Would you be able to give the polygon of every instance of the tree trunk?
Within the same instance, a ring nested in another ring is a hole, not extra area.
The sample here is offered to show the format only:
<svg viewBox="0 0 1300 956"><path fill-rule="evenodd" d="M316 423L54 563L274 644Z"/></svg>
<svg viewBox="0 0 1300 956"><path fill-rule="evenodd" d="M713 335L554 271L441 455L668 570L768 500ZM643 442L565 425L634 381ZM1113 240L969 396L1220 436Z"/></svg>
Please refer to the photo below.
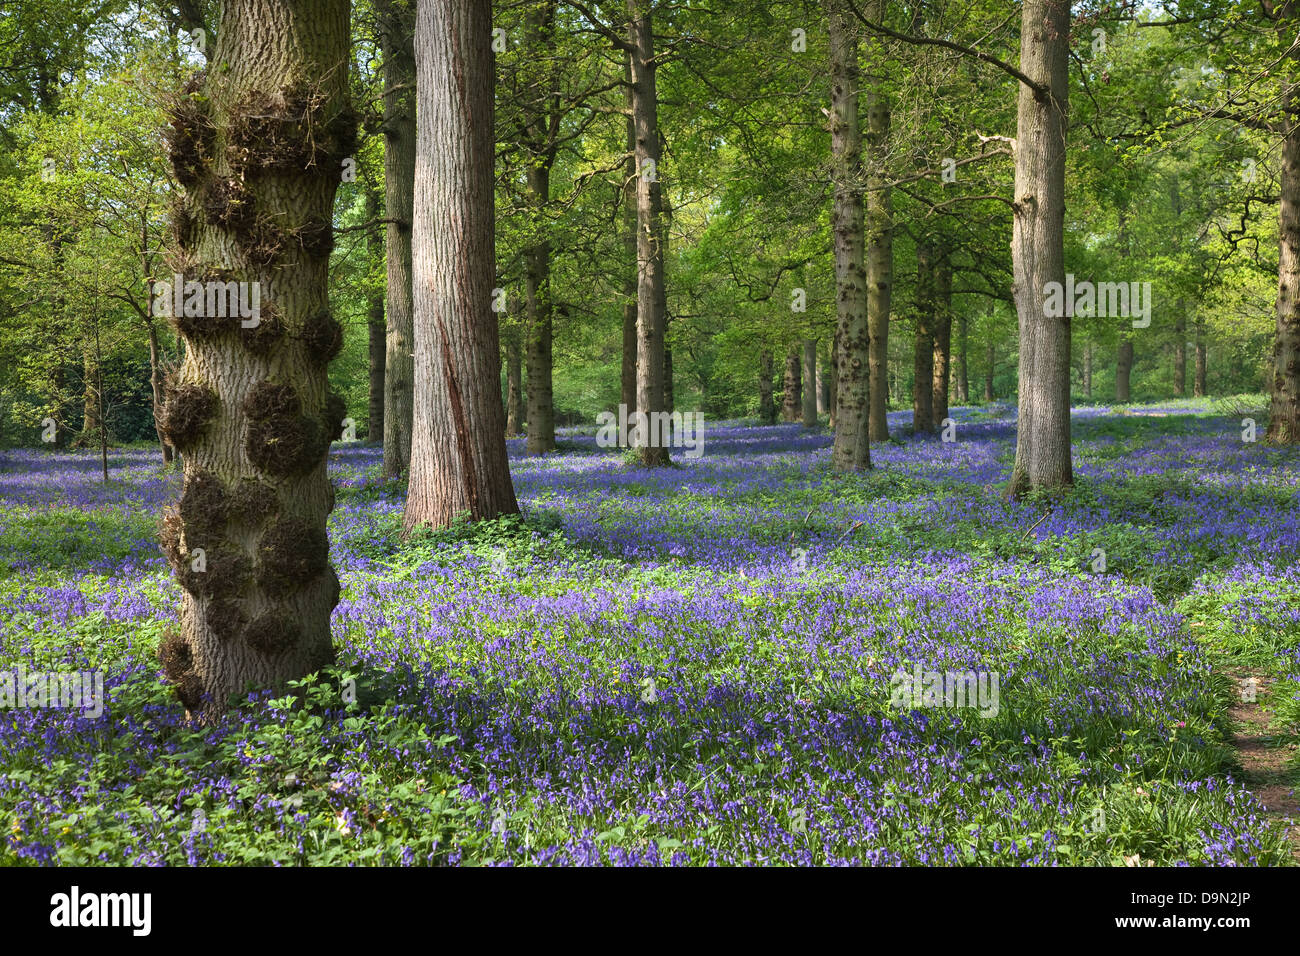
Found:
<svg viewBox="0 0 1300 956"><path fill-rule="evenodd" d="M1195 365L1193 391L1194 397L1204 397L1208 395L1208 372L1207 349L1204 318L1198 315L1194 321L1194 335Z"/></svg>
<svg viewBox="0 0 1300 956"><path fill-rule="evenodd" d="M664 356L664 380L665 410L671 414L674 410L674 386L672 348L665 345ZM703 398L704 389L700 392Z"/></svg>
<svg viewBox="0 0 1300 956"><path fill-rule="evenodd" d="M416 150L414 24L415 3L401 0L378 0L376 6L383 57L384 106L386 225L386 341L383 431L385 476L392 477L409 471L412 447L414 356L412 269L412 235Z"/></svg>
<svg viewBox="0 0 1300 956"><path fill-rule="evenodd" d="M952 273L951 263L946 253L941 255L936 263L935 280L935 315L934 328L932 422L939 428L949 416L949 392L951 335L951 307Z"/></svg>
<svg viewBox="0 0 1300 956"><path fill-rule="evenodd" d="M97 406L99 410L98 433L101 454L102 478L106 484L109 479L109 473L107 453L108 441L107 437L105 408L103 398L104 394L103 375L103 358L99 324L98 304L96 299L94 326Z"/></svg>
<svg viewBox="0 0 1300 956"><path fill-rule="evenodd" d="M1084 354L1083 381L1083 388L1084 396L1088 399L1092 399L1093 367L1093 346L1090 341L1085 345Z"/></svg>
<svg viewBox="0 0 1300 956"><path fill-rule="evenodd" d="M916 321L914 345L913 406L913 430L916 435L934 432L933 388L934 368L934 324L936 316L935 284L936 274L935 250L928 239L917 239Z"/></svg>
<svg viewBox="0 0 1300 956"><path fill-rule="evenodd" d="M837 329L831 339L828 372L828 403L829 407L828 426L833 433L835 429L835 415L837 404L838 388L839 338Z"/></svg>
<svg viewBox="0 0 1300 956"><path fill-rule="evenodd" d="M630 57L624 56L625 83L626 126L627 145L622 196L624 250L626 259L624 266L622 347L621 380L621 400L629 415L636 409L637 383L637 311L638 281L636 129L632 114L633 106Z"/></svg>
<svg viewBox="0 0 1300 956"><path fill-rule="evenodd" d="M1275 334L1270 381L1270 416L1266 442L1277 445L1300 443L1300 123L1296 119L1296 111L1300 106L1300 85L1291 73L1287 78L1283 99L1283 123L1287 124L1287 131L1283 139L1280 178L1279 247L1279 271ZM1294 29L1292 4L1288 3L1279 23L1279 33L1286 25ZM1294 67L1297 57L1292 52L1286 62L1288 68ZM1200 374L1200 351L1198 346L1198 378Z"/></svg>
<svg viewBox="0 0 1300 956"><path fill-rule="evenodd" d="M1120 404L1126 404L1130 402L1130 378L1134 360L1134 347L1131 337L1123 336L1118 347L1116 374L1116 402Z"/></svg>
<svg viewBox="0 0 1300 956"><path fill-rule="evenodd" d="M417 82L417 150L421 160L416 172L413 259L415 322L415 407L410 479L404 523L407 532L419 526L446 527L463 514L476 521L518 511L506 454L504 410L500 398L500 360L497 314L492 308L495 276L494 231L494 68L490 3L485 0L421 0L418 6L415 41Z"/></svg>
<svg viewBox="0 0 1300 956"><path fill-rule="evenodd" d="M552 371L552 307L550 289L550 243L544 240L532 246L526 253L526 355L528 386L527 395L527 454L540 455L554 451L555 447ZM543 207L549 198L549 169L530 166L527 175L531 202Z"/></svg>
<svg viewBox="0 0 1300 956"><path fill-rule="evenodd" d="M513 325L505 331L507 367L506 437L515 437L521 434L521 421L523 417L522 386L522 351L520 329Z"/></svg>
<svg viewBox="0 0 1300 956"><path fill-rule="evenodd" d="M98 443L101 422L100 409L100 397L96 382L96 365L91 343L88 339L83 345L82 353L83 361L82 381L83 413L82 428L74 447L92 448L92 443Z"/></svg>
<svg viewBox="0 0 1300 956"><path fill-rule="evenodd" d="M800 349L796 346L792 346L787 354L783 382L783 395L782 420L786 422L794 422L800 420L802 413L801 377L800 364Z"/></svg>
<svg viewBox="0 0 1300 956"><path fill-rule="evenodd" d="M864 471L871 467L869 447L870 343L867 313L861 131L859 124L859 72L856 28L845 0L827 0L831 91L830 125L832 152L833 201L832 222L837 318L837 366L834 445L832 451L832 468L838 472Z"/></svg>
<svg viewBox="0 0 1300 956"><path fill-rule="evenodd" d="M525 253L527 400L527 454L542 455L555 450L555 428L553 398L553 312L551 292L551 244L548 232L551 172L556 156L553 131L559 128L558 104L550 92L526 101L523 143L527 151L528 167L526 171L527 201L530 217L531 239ZM554 2L533 5L526 17L526 49L537 60L549 64L554 62ZM554 87L548 72L544 87L547 92Z"/></svg>
<svg viewBox="0 0 1300 956"><path fill-rule="evenodd" d="M818 421L817 415L816 362L817 354L816 339L804 339L803 344L803 361L801 373L802 393L802 424L808 428L816 428Z"/></svg>
<svg viewBox="0 0 1300 956"><path fill-rule="evenodd" d="M957 400L964 405L970 402L969 382L968 351L969 319L964 312L957 317L958 327L958 349L956 367L956 382Z"/></svg>
<svg viewBox="0 0 1300 956"><path fill-rule="evenodd" d="M150 379L155 428L161 449L164 465L170 464L174 458L174 449L164 438L157 426L158 417L163 405L163 386L161 370L159 339L156 326L153 321L147 321L150 359ZM152 280L149 280L149 294L148 299L151 304L154 300Z"/></svg>
<svg viewBox="0 0 1300 956"><path fill-rule="evenodd" d="M329 563L326 521L335 499L325 466L331 438L338 438L345 409L340 398L329 393L327 365L342 346L342 326L328 313L328 272L333 206L342 164L355 150L356 119L348 104L349 12L348 0L322 0L270 3L231 0L223 5L214 58L223 68L207 72L202 96L173 111L172 161L185 186L185 214L196 223L188 270L212 286L230 277L261 291L256 325L246 327L240 315L172 315L185 347L184 364L168 381L160 425L167 439L183 454L184 489L179 502L163 515L162 546L183 589L179 632L168 633L159 649L164 671L189 713L211 718L224 709L229 695L302 677L334 661L329 617L339 597L339 581ZM256 217L250 225L240 219L250 206ZM196 140L207 147L187 151Z"/></svg>
<svg viewBox="0 0 1300 956"><path fill-rule="evenodd" d="M1070 316L1047 316L1043 300L1048 283L1064 283L1065 142L1068 124L1068 69L1070 17L1070 0L1023 0L1022 13L1020 70L1039 87L1019 86L1012 249L1015 299L1019 322L1020 374L1016 456L1008 492L1016 497L1029 490L1062 488L1072 485L1070 402Z"/></svg>
<svg viewBox="0 0 1300 956"><path fill-rule="evenodd" d="M991 340L986 347L986 359L984 385L984 393L983 397L986 402L991 402L995 399L994 388L994 380L996 356L995 347Z"/></svg>
<svg viewBox="0 0 1300 956"><path fill-rule="evenodd" d="M1173 382L1174 393L1178 398L1186 395L1186 322L1183 310L1184 303L1180 299L1176 304Z"/></svg>
<svg viewBox="0 0 1300 956"><path fill-rule="evenodd" d="M650 0L627 0L629 56L631 80L637 207L637 413L647 416L645 429L636 429L633 442L640 464L649 468L669 464L669 454L659 435L652 434L650 416L664 413L664 362L666 299L664 276L660 150L654 35Z"/></svg>
<svg viewBox="0 0 1300 956"><path fill-rule="evenodd" d="M818 353L815 372L816 410L819 415L828 413L830 406L829 376L827 374L824 354Z"/></svg>
<svg viewBox="0 0 1300 956"><path fill-rule="evenodd" d="M774 361L772 351L765 349L760 352L759 361L758 388L760 401L759 414L761 422L768 425L775 424L776 418L776 410L773 398L773 383Z"/></svg>
<svg viewBox="0 0 1300 956"><path fill-rule="evenodd" d="M869 441L876 442L889 441L887 373L893 279L892 214L892 191L884 186L889 177L886 165L891 118L890 102L880 83L872 83L866 91L867 133L867 164L865 225L867 301L869 332L869 379L872 385L869 391ZM871 0L866 6L867 17L878 24L884 20L884 0Z"/></svg>
<svg viewBox="0 0 1300 956"><path fill-rule="evenodd" d="M370 440L382 440L384 432L384 397L386 350L386 331L384 301L383 293L376 289L368 291L368 364L369 372L368 395L368 436ZM366 203L367 221L376 218L380 212L377 191L372 184L366 188ZM368 257L372 265L379 262L383 255L377 232L373 231L368 234L367 245Z"/></svg>

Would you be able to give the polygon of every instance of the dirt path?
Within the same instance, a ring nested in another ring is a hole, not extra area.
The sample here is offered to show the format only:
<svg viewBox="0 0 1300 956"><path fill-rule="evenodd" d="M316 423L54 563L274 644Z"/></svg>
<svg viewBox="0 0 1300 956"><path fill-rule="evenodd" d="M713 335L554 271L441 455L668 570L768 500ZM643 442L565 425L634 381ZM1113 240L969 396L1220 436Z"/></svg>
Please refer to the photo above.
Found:
<svg viewBox="0 0 1300 956"><path fill-rule="evenodd" d="M1300 800L1291 792L1297 789L1298 782L1289 767L1296 754L1297 745L1289 735L1279 735L1270 729L1271 715L1264 709L1271 692L1271 680L1262 675L1240 667L1227 671L1243 690L1229 711L1234 723L1234 735L1230 740L1244 771L1244 783L1266 808L1266 818L1286 827L1291 843L1293 857L1300 862ZM1248 682L1254 679L1255 701L1248 700Z"/></svg>

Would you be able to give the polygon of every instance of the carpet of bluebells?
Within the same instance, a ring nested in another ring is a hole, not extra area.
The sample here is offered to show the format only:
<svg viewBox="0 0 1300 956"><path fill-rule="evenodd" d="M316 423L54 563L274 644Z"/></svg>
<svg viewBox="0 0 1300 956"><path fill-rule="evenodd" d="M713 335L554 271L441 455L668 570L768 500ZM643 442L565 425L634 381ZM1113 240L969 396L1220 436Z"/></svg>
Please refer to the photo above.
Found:
<svg viewBox="0 0 1300 956"><path fill-rule="evenodd" d="M533 460L512 440L511 465L523 516L401 538L402 484L380 479L381 450L370 444L336 445L329 462L339 493L329 532L344 594L332 620L339 665L280 691L249 694L218 726L189 726L157 669L156 646L180 602L155 540L158 512L180 487L154 448L113 450L106 485L95 453L0 450L0 669L103 671L109 700L102 716L52 709L0 710L0 864L903 864L1272 865L1292 862L1287 837L1240 781L1229 740L1238 666L1269 674L1278 726L1300 722L1300 453L1243 442L1239 423L1186 403L1166 408L1079 409L1075 416L1076 489L1064 497L1008 501L1003 492L1014 451L1014 408L955 409L956 442L910 437L905 414L894 416L898 437L872 448L875 471L858 477L831 474L827 432L722 422L707 429L703 456L657 471L639 469L586 434L563 434L558 454ZM1000 674L999 710L891 705L891 674L924 669Z"/></svg>

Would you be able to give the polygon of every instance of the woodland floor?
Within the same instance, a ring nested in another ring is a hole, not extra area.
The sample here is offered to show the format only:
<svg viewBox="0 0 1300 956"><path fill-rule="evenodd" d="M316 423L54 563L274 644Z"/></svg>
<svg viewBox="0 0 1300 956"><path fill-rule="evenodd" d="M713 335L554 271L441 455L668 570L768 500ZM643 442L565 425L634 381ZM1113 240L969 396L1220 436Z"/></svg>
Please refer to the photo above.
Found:
<svg viewBox="0 0 1300 956"><path fill-rule="evenodd" d="M189 727L159 673L154 651L180 602L155 541L158 514L180 485L152 448L112 449L107 485L94 452L0 450L0 671L94 669L104 673L109 701L102 716L53 709L0 709L0 864L105 863L618 864L1285 865L1297 862L1300 694L1300 451L1242 442L1239 421L1190 402L1136 408L1075 410L1075 489L1066 496L1009 502L1002 492L1014 451L1014 408L956 408L956 442L910 436L905 412L891 416L896 439L872 447L875 470L859 477L831 474L827 431L737 422L709 425L702 456L649 472L596 445L593 429L562 435L558 454L530 460L512 439L511 465L523 516L401 539L402 483L380 480L378 447L338 444L329 463L339 491L329 535L344 594L333 618L338 667L279 694L252 693L218 727ZM998 676L993 709L896 704L894 676L915 669ZM343 707L338 685L355 680L360 701ZM1257 679L1256 701L1242 699L1245 678Z"/></svg>

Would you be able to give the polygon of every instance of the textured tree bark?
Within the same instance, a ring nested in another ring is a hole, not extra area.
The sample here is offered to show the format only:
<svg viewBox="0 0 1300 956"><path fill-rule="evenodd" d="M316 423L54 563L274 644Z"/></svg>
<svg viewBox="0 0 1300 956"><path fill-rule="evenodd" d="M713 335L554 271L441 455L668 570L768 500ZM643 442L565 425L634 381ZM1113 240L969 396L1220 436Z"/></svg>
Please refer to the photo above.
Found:
<svg viewBox="0 0 1300 956"><path fill-rule="evenodd" d="M933 365L932 421L937 429L949 416L949 381L950 375L952 270L950 260L946 254L940 254L935 266L935 307Z"/></svg>
<svg viewBox="0 0 1300 956"><path fill-rule="evenodd" d="M415 320L414 428L409 489L403 524L408 532L420 526L445 527L462 515L476 521L518 511L506 454L504 410L500 398L500 361L497 314L492 307L495 276L494 231L494 69L490 2L486 0L421 0L417 15L415 41L418 100L413 265Z"/></svg>
<svg viewBox="0 0 1300 956"><path fill-rule="evenodd" d="M414 364L413 296L411 247L416 159L415 66L413 39L415 20L415 0L377 0L376 7L383 56L386 219L386 339L383 436L385 476L392 477L409 471L412 443Z"/></svg>
<svg viewBox="0 0 1300 956"><path fill-rule="evenodd" d="M227 281L250 283L244 303L260 310L251 328L224 309L172 316L186 349L183 365L168 381L159 427L184 458L184 488L179 502L164 513L160 538L183 591L180 630L166 635L159 650L164 672L191 715L216 716L233 693L304 676L334 659L329 616L339 597L339 581L328 561L326 519L335 499L325 468L329 443L340 434L344 405L328 391L327 365L342 345L342 326L328 313L328 272L333 204L343 162L355 149L356 120L348 105L349 7L347 0L231 0L223 5L214 61L223 66L191 81L205 95L184 100L173 109L168 150L186 192L177 227L182 252L172 269L214 286Z"/></svg>
<svg viewBox="0 0 1300 956"><path fill-rule="evenodd" d="M1198 315L1194 321L1194 337L1195 363L1193 389L1194 397L1204 397L1208 395L1208 360L1204 318Z"/></svg>
<svg viewBox="0 0 1300 956"><path fill-rule="evenodd" d="M803 361L801 373L802 391L802 424L808 428L815 428L817 424L816 361L817 356L816 339L804 339L803 344Z"/></svg>
<svg viewBox="0 0 1300 956"><path fill-rule="evenodd" d="M774 362L773 353L769 350L765 349L760 352L759 362L758 385L760 404L759 416L763 424L773 425L776 420L776 409L773 399L773 384Z"/></svg>
<svg viewBox="0 0 1300 956"><path fill-rule="evenodd" d="M1186 323L1183 311L1184 302L1180 299L1176 304L1173 381L1174 394L1178 397L1183 397L1186 393Z"/></svg>
<svg viewBox="0 0 1300 956"><path fill-rule="evenodd" d="M648 416L665 412L663 375L666 322L661 177L654 34L650 0L627 0L633 122L635 134L634 152L636 163L638 292L637 297L637 411ZM668 448L655 442L650 428L635 431L634 443L640 465L650 467L666 465L670 461Z"/></svg>
<svg viewBox="0 0 1300 956"><path fill-rule="evenodd" d="M1300 85L1295 76L1296 55L1292 52L1286 62L1290 70L1283 95L1282 121L1289 126L1283 140L1280 176L1279 247L1279 271L1275 334L1270 381L1270 419L1265 441L1275 445L1300 443L1300 123L1296 119L1296 112L1300 105ZM1288 2L1280 14L1279 29L1286 23L1294 28L1294 5ZM1198 378L1200 373L1200 350L1198 345Z"/></svg>
<svg viewBox="0 0 1300 956"><path fill-rule="evenodd" d="M868 87L866 97L867 125L867 183L865 222L867 301L869 329L869 379L872 385L869 391L869 441L889 441L887 416L888 406L887 380L888 346L893 279L892 214L892 191L884 186L889 178L886 162L891 119L889 98L880 84L874 83ZM885 0L871 0L866 6L867 18L876 23L884 21Z"/></svg>
<svg viewBox="0 0 1300 956"><path fill-rule="evenodd" d="M1130 401L1130 380L1134 359L1134 347L1131 337L1123 336L1118 346L1116 373L1116 403L1125 404Z"/></svg>
<svg viewBox="0 0 1300 956"><path fill-rule="evenodd" d="M917 266L916 301L916 321L914 341L913 408L913 430L915 434L933 433L935 426L933 408L934 348L934 327L937 306L935 297L936 261L935 250L928 238L919 238L916 243Z"/></svg>
<svg viewBox="0 0 1300 956"><path fill-rule="evenodd" d="M369 371L368 392L368 437L372 440L381 440L384 433L384 397L386 350L386 330L383 294L377 290L368 292L368 367ZM379 215L379 201L376 189L371 185L366 188L366 206L367 220L374 220ZM376 232L370 232L367 241L368 260L373 264L382 260L383 252Z"/></svg>
<svg viewBox="0 0 1300 956"><path fill-rule="evenodd" d="M1068 0L1023 0L1022 13L1020 70L1039 88L1019 84L1012 253L1015 297L1020 332L1020 377L1016 456L1008 489L1014 497L1032 489L1055 489L1072 485L1070 402L1070 316L1047 316L1043 305L1048 282L1064 283L1065 144L1068 125L1068 73L1070 6Z"/></svg>
<svg viewBox="0 0 1300 956"><path fill-rule="evenodd" d="M783 380L782 421L791 422L799 421L801 417L802 396L800 362L800 351L798 346L793 346L787 351Z"/></svg>
<svg viewBox="0 0 1300 956"><path fill-rule="evenodd" d="M833 187L832 227L837 317L837 364L834 444L832 450L832 468L838 472L862 471L871 468L869 447L870 341L867 314L862 159L862 137L859 122L859 70L856 29L845 0L827 0L831 93L830 121Z"/></svg>

